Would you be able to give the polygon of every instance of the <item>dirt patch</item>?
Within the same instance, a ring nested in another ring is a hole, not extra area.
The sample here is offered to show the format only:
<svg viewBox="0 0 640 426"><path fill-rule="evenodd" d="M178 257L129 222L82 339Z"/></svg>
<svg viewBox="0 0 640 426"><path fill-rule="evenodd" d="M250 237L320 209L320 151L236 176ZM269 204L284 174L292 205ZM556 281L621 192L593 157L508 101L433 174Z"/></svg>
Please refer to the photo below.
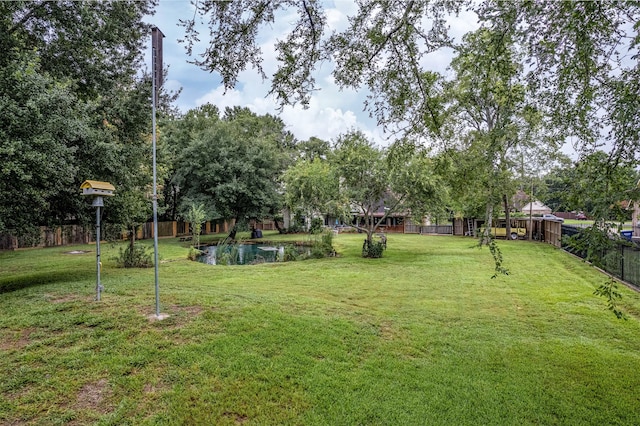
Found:
<svg viewBox="0 0 640 426"><path fill-rule="evenodd" d="M61 303L80 301L82 299L79 295L75 294L59 295L46 294L45 296L50 303L58 304Z"/></svg>
<svg viewBox="0 0 640 426"><path fill-rule="evenodd" d="M381 338L385 340L393 340L396 336L397 332L395 331L390 323L381 323L379 326L378 331Z"/></svg>
<svg viewBox="0 0 640 426"><path fill-rule="evenodd" d="M75 408L94 411L94 412L105 413L109 411L107 401L110 394L110 389L107 380L103 378L96 382L86 384L78 391L76 404Z"/></svg>
<svg viewBox="0 0 640 426"><path fill-rule="evenodd" d="M149 394L154 394L158 392L158 388L155 386L148 383L146 383L143 389L144 393Z"/></svg>
<svg viewBox="0 0 640 426"><path fill-rule="evenodd" d="M150 321L153 322L167 319L171 319L173 326L181 326L194 317L198 315L203 311L202 307L197 305L189 306L165 305L161 310L160 317L156 316L155 312L149 312L149 308L147 307L139 309L138 312Z"/></svg>
<svg viewBox="0 0 640 426"><path fill-rule="evenodd" d="M150 395L158 395L163 393L167 391L167 385L166 385L162 383L158 384L145 383L143 390L144 393Z"/></svg>
<svg viewBox="0 0 640 426"><path fill-rule="evenodd" d="M226 412L222 414L224 415L223 416L234 421L235 424L238 425L245 424L250 419L245 415L243 415L235 413Z"/></svg>
<svg viewBox="0 0 640 426"><path fill-rule="evenodd" d="M81 250L75 250L71 251L63 252L63 254L78 255L84 254L91 253L91 251Z"/></svg>
<svg viewBox="0 0 640 426"><path fill-rule="evenodd" d="M24 348L31 342L30 335L37 330L31 328L21 330L17 336L3 336L2 341L0 341L0 350L19 350Z"/></svg>

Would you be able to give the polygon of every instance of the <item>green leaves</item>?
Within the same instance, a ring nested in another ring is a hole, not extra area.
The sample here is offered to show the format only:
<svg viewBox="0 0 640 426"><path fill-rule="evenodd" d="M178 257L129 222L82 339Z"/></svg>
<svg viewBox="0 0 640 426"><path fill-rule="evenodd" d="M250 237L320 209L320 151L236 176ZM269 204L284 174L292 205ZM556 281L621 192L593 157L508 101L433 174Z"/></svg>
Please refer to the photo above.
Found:
<svg viewBox="0 0 640 426"><path fill-rule="evenodd" d="M16 1L0 3L0 50L4 52L0 60L0 155L4 156L0 170L0 231L21 235L26 229L44 225L54 225L73 219L82 223L88 218L86 200L78 196L78 186L87 178L109 181L117 187L116 199L109 200L105 219L124 224L137 220L147 209L143 208L150 176L146 135L151 117L148 99L150 90L144 79L137 77L147 26L140 19L151 11L151 0L135 2ZM126 212L128 206L135 210Z"/></svg>
<svg viewBox="0 0 640 426"><path fill-rule="evenodd" d="M0 232L11 229L18 233L34 225L46 222L46 214L55 198L73 183L77 169L74 158L79 142L87 137L89 124L84 116L86 111L67 87L52 80L48 74L41 72L38 61L33 57L24 57L21 61L0 69L0 129L0 156L3 160L0 169Z"/></svg>
<svg viewBox="0 0 640 426"><path fill-rule="evenodd" d="M626 320L628 319L624 312L618 308L617 302L622 298L621 294L618 290L618 285L613 277L609 277L609 279L598 287L594 292L594 295L601 296L607 300L607 308L614 313L617 318Z"/></svg>
<svg viewBox="0 0 640 426"><path fill-rule="evenodd" d="M257 116L245 108L227 109L223 120L217 116L201 117L198 126L192 126L190 119L183 122L188 133L188 145L178 154L175 166L176 170L173 183L179 187L183 205L187 207L192 203L204 203L209 217L242 220L252 218L262 218L278 210L282 197L279 191L279 180L282 172L288 161L288 152L286 148L290 137L284 130L284 126L280 120L270 116Z"/></svg>
<svg viewBox="0 0 640 426"><path fill-rule="evenodd" d="M300 208L311 217L313 213L317 213L337 215L340 210L339 203L340 199L338 178L328 161L316 158L311 161L301 160L287 169L283 177L285 192L285 204L291 208Z"/></svg>

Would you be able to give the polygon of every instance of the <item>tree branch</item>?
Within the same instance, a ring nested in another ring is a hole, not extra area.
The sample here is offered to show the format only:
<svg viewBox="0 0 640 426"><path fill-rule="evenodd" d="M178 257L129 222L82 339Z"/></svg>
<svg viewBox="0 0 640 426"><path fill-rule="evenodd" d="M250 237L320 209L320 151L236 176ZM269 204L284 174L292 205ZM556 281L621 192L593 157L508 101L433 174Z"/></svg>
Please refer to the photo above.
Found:
<svg viewBox="0 0 640 426"><path fill-rule="evenodd" d="M412 9L414 4L414 0L411 0L408 4L405 10L402 18L400 23L388 33L384 41L383 41L372 55L370 55L368 59L369 65L371 65L372 60L378 55L387 44L393 35L401 29L403 25L407 24L408 20L408 16Z"/></svg>
<svg viewBox="0 0 640 426"><path fill-rule="evenodd" d="M9 29L7 31L8 34L11 34L26 23L34 14L34 13L40 9L44 8L46 2L42 2L38 4L37 4L17 22Z"/></svg>

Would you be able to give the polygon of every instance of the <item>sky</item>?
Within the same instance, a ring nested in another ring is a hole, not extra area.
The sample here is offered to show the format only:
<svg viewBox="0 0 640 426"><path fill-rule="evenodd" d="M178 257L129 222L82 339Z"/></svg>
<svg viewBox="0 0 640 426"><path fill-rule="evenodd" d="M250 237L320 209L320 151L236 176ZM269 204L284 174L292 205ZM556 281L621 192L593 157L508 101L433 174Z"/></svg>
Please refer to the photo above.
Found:
<svg viewBox="0 0 640 426"><path fill-rule="evenodd" d="M180 19L193 19L195 7L187 0L160 0L155 15L147 18L147 22L158 27L165 36L163 43L163 66L169 70L164 83L165 90L172 91L183 89L175 105L183 112L207 103L215 105L221 110L228 106L239 106L246 107L258 114L278 115L298 140L306 140L313 136L329 141L335 140L338 136L352 129L360 130L377 144L384 146L390 143L388 137L363 108L368 91L340 90L334 83L331 74L332 64L326 63L321 66L315 76L321 90L313 94L308 110L301 106L285 107L282 112L278 112L275 100L267 96L270 86L270 81L263 81L256 71L250 68L240 74L237 87L225 93L219 75L205 71L190 63L184 44L178 42L184 35L184 28L178 25ZM282 39L287 29L286 23L293 22L294 18L285 18L264 29L259 38L264 57L263 67L268 77L276 70L275 52L272 43L277 39ZM328 2L325 9L330 27L337 30L344 29L347 24L347 17L356 10L355 0L335 0ZM451 35L457 37L477 27L476 16L470 13L450 20ZM435 71L445 72L451 58L451 51L442 51L429 56L429 66ZM201 45L207 42L208 28L201 27ZM150 44L149 40L148 66L150 69ZM196 48L194 52L203 51Z"/></svg>

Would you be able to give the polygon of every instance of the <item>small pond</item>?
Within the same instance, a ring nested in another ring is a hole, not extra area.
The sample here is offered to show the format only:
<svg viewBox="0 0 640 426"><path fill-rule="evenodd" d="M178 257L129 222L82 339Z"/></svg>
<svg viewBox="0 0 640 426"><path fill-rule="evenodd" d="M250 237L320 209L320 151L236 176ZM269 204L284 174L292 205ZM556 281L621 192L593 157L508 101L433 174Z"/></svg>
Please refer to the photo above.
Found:
<svg viewBox="0 0 640 426"><path fill-rule="evenodd" d="M253 244L233 244L220 246L215 245L200 247L203 252L198 258L198 262L214 265L218 264L231 265L241 265L263 263L271 263L281 261L285 256L285 250L294 250L299 254L309 254L309 247L289 245Z"/></svg>

